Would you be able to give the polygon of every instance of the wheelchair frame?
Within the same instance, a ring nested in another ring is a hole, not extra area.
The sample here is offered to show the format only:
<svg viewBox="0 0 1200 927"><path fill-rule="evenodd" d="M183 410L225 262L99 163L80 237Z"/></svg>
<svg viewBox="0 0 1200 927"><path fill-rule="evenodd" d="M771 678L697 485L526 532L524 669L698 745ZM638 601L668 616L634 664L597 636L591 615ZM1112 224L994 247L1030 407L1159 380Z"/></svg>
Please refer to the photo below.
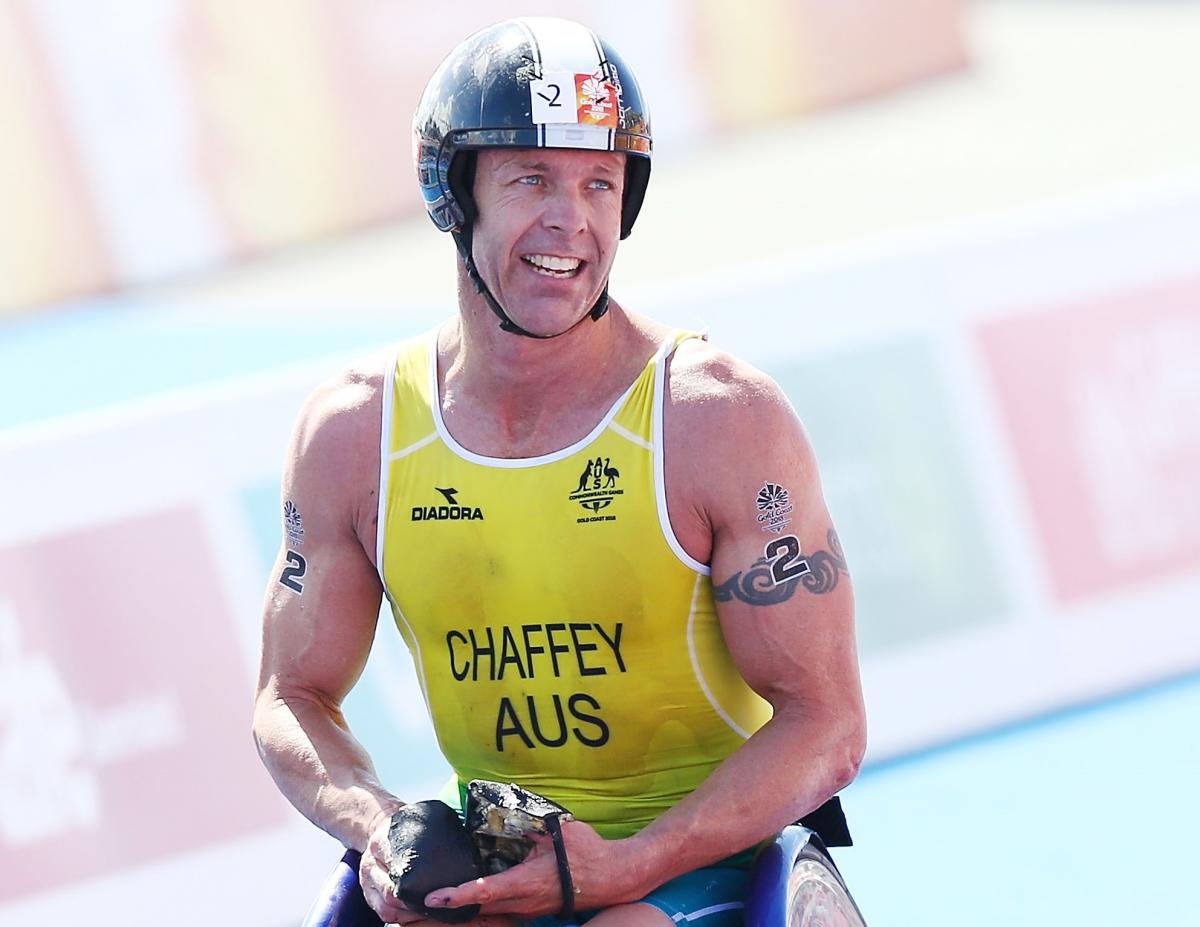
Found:
<svg viewBox="0 0 1200 927"><path fill-rule="evenodd" d="M824 867L844 890L857 915L859 911L821 838L811 828L791 824L758 854L753 865L745 910L745 927L787 927L792 899L789 893L789 883L792 872L801 860L816 861ZM323 886L302 927L380 927L381 922L364 900L357 876L360 853L348 849Z"/></svg>

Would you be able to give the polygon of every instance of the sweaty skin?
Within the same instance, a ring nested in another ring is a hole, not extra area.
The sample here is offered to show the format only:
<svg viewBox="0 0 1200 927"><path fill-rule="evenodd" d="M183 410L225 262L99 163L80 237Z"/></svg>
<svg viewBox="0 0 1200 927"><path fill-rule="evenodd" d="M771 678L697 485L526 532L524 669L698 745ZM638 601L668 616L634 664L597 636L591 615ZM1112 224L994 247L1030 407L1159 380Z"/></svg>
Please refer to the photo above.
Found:
<svg viewBox="0 0 1200 927"><path fill-rule="evenodd" d="M811 446L789 403L768 376L705 343L693 340L682 344L669 362L665 413L665 476L668 515L681 546L695 560L711 564L718 619L732 656L746 682L773 706L774 716L721 764L699 788L633 837L605 841L583 820L562 828L577 887L576 909L605 909L590 924L668 927L671 918L648 905L630 904L663 882L761 841L816 807L854 778L865 748L865 723L854 642L852 584L836 549ZM584 318L607 279L619 236L621 156L602 151L481 152L475 191L481 215L474 237L480 272L518 325L539 333L566 332L544 342L504 333L459 266L459 315L440 329L437 382L444 422L459 443L480 455L516 458L552 453L586 436L668 335L666 327L613 304L596 323ZM390 353L367 359L315 391L301 412L286 459L283 493L304 515L306 572L302 597L276 580L288 565L282 549L266 599L262 658L254 730L260 754L282 791L313 822L363 855L360 876L367 901L386 923L421 923L393 895L387 873L387 824L404 799L386 790L340 712L341 703L362 672L374 634L382 592L375 565L381 398ZM544 839L525 862L502 874L432 892L430 906L482 904L481 925L557 912L562 902L553 850ZM760 596L736 577L756 569L767 543L754 501L767 480L787 487L793 508L785 531L813 561L822 552L837 581L805 585L799 577L776 587L787 595ZM538 273L524 257L546 255L583 260L578 272L561 278Z"/></svg>

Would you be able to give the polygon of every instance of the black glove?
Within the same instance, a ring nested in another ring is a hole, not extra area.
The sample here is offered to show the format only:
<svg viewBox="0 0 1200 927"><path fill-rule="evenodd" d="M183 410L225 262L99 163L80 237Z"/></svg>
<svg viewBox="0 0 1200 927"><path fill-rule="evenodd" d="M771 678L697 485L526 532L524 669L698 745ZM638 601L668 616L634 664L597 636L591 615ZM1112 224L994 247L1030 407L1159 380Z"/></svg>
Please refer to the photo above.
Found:
<svg viewBox="0 0 1200 927"><path fill-rule="evenodd" d="M435 889L462 884L480 877L484 874L478 860L475 845L453 809L439 800L427 800L404 806L392 815L389 833L389 841L393 859L390 874L398 889L398 897L411 909L427 917L446 923L461 923L476 917L480 910L479 904L453 908L427 908L423 899Z"/></svg>

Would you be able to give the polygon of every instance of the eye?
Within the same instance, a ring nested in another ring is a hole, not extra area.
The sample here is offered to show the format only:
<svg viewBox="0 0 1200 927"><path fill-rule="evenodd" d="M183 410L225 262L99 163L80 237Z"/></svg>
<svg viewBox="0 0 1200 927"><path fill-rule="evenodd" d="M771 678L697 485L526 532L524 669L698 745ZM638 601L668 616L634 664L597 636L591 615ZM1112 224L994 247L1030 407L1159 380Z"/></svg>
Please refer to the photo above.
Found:
<svg viewBox="0 0 1200 927"><path fill-rule="evenodd" d="M518 178L517 182L522 184L531 185L538 185L542 183L542 177L539 175L533 174L535 175L528 175Z"/></svg>
<svg viewBox="0 0 1200 927"><path fill-rule="evenodd" d="M609 181L601 179L596 179L591 182L590 186L595 189L606 190L610 190L614 189L614 184Z"/></svg>

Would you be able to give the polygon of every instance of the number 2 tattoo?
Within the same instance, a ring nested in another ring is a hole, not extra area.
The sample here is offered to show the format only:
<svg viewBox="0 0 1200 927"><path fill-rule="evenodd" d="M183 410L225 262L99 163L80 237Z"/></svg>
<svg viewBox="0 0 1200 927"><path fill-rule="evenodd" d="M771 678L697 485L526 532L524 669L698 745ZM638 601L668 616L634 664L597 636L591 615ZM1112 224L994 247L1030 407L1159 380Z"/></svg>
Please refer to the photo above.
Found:
<svg viewBox="0 0 1200 927"><path fill-rule="evenodd" d="M801 586L812 594L821 595L831 592L837 587L841 574L849 575L842 548L835 529L830 528L827 533L828 550L819 550L803 557L798 539L793 535L783 536L768 542L761 557L747 570L737 572L714 588L714 599L719 602L738 600L754 605L770 605L789 600Z"/></svg>
<svg viewBox="0 0 1200 927"><path fill-rule="evenodd" d="M278 582L298 595L303 595L303 585L301 581L307 570L307 561L296 549L288 549L286 553L287 564L280 575ZM285 501L283 509L284 529L289 547L297 548L303 545L304 537L303 518L291 499Z"/></svg>
<svg viewBox="0 0 1200 927"><path fill-rule="evenodd" d="M303 584L301 580L307 571L307 563L304 557L294 550L287 550L286 555L287 563L280 576L278 582L298 595L303 595Z"/></svg>

